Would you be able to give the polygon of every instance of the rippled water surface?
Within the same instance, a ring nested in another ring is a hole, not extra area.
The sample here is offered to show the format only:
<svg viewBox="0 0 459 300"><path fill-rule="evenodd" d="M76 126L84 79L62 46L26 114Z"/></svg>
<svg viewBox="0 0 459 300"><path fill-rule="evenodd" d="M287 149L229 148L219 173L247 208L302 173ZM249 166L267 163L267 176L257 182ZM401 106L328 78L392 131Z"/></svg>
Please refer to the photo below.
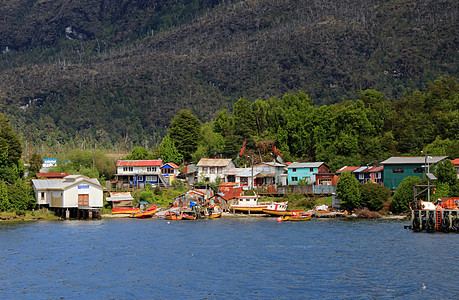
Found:
<svg viewBox="0 0 459 300"><path fill-rule="evenodd" d="M161 219L142 220L122 219L106 219L98 221L73 221L0 224L0 299L30 298L39 299L54 299L59 298L142 299L225 298L236 299L259 298L279 299L394 298L459 299L459 286L457 282L459 234L440 234L414 233L402 227L409 222L393 221L366 221L314 220L307 222L289 222L277 223L275 218L254 218L192 221L168 221Z"/></svg>

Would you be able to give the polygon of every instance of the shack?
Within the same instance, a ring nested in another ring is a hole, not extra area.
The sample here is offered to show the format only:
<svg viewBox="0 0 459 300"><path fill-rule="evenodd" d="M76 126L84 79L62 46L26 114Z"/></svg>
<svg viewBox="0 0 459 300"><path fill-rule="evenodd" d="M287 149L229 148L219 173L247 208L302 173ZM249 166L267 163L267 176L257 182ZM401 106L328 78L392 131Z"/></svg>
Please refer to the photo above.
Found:
<svg viewBox="0 0 459 300"><path fill-rule="evenodd" d="M132 197L130 192L110 192L110 197L106 197L106 201L112 203L112 208L132 208L133 206L133 202L134 198Z"/></svg>
<svg viewBox="0 0 459 300"><path fill-rule="evenodd" d="M66 218L87 218L100 217L100 210L103 206L103 188L100 184L97 179L88 177L81 175L70 175L60 179L33 179L32 182L35 195L39 207L46 207L55 212L59 216Z"/></svg>

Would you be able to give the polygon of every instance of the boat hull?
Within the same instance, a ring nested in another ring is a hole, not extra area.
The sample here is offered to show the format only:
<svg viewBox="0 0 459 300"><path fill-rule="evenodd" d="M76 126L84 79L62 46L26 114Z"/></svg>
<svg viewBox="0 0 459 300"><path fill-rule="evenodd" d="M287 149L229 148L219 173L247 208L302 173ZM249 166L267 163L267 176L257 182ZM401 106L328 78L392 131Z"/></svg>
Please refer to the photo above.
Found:
<svg viewBox="0 0 459 300"><path fill-rule="evenodd" d="M285 216L279 217L283 220L281 221L308 221L312 218L310 217L312 216L308 215L292 216L294 215L290 216Z"/></svg>
<svg viewBox="0 0 459 300"><path fill-rule="evenodd" d="M141 210L137 208L113 208L112 213L113 214L130 214L135 213Z"/></svg>
<svg viewBox="0 0 459 300"><path fill-rule="evenodd" d="M206 214L205 217L208 219L213 219L220 218L222 216L222 212L218 212L220 213L213 213L210 215Z"/></svg>
<svg viewBox="0 0 459 300"><path fill-rule="evenodd" d="M156 213L157 209L155 206L154 208L148 209L144 211L139 212L135 212L130 215L131 218L151 218Z"/></svg>
<svg viewBox="0 0 459 300"><path fill-rule="evenodd" d="M294 213L292 212L297 212L295 211L281 211L277 210L263 209L263 213L268 214L274 216L283 216L285 215L290 216ZM299 211L301 211L300 209Z"/></svg>
<svg viewBox="0 0 459 300"><path fill-rule="evenodd" d="M236 212L248 213L253 214L261 214L263 213L263 209L265 209L268 207L266 206L255 206L251 207L235 206L231 206L230 209Z"/></svg>

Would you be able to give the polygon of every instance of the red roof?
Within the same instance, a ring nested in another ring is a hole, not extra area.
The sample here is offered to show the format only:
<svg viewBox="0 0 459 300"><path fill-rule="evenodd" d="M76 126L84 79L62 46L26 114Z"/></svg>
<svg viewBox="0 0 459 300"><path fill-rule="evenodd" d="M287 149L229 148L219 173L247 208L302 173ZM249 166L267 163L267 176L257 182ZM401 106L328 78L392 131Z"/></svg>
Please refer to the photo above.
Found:
<svg viewBox="0 0 459 300"><path fill-rule="evenodd" d="M336 173L342 173L346 171L352 172L362 167L359 166L345 166L336 171Z"/></svg>
<svg viewBox="0 0 459 300"><path fill-rule="evenodd" d="M180 167L178 166L174 163L166 163L163 167L166 165L168 165L175 169L178 169Z"/></svg>
<svg viewBox="0 0 459 300"><path fill-rule="evenodd" d="M36 173L36 177L40 177L53 178L62 178L68 176L68 173Z"/></svg>
<svg viewBox="0 0 459 300"><path fill-rule="evenodd" d="M161 166L162 164L162 160L120 160L117 162L117 166L129 166L142 167L157 166Z"/></svg>
<svg viewBox="0 0 459 300"><path fill-rule="evenodd" d="M362 173L372 173L381 172L383 171L383 167L381 166L377 167L370 167L362 171Z"/></svg>
<svg viewBox="0 0 459 300"><path fill-rule="evenodd" d="M455 166L459 166L459 158L455 159L451 161Z"/></svg>

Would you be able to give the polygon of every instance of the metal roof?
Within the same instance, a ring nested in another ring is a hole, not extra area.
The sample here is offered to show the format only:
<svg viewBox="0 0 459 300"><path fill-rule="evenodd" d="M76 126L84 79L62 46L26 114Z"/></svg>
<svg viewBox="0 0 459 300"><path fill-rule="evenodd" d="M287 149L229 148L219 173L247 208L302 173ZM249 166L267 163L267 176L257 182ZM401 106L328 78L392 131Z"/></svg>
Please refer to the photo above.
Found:
<svg viewBox="0 0 459 300"><path fill-rule="evenodd" d="M140 167L157 166L161 166L162 164L162 160L120 160L118 161L117 162L117 166L131 166Z"/></svg>
<svg viewBox="0 0 459 300"><path fill-rule="evenodd" d="M200 167L224 167L228 166L231 162L233 160L229 159L215 159L207 158L203 158L198 162L197 166Z"/></svg>
<svg viewBox="0 0 459 300"><path fill-rule="evenodd" d="M427 159L424 155L419 157L392 157L380 163L383 165L389 165L393 164L397 165L410 164L425 164L426 160L428 164L435 164L447 158L447 156L428 156Z"/></svg>
<svg viewBox="0 0 459 300"><path fill-rule="evenodd" d="M95 178L77 177L75 181L71 180L66 180L66 178L70 177L75 178L75 175L73 175L68 176L63 179L32 179L32 182L35 188L43 190L44 189L54 189L63 190L68 187L74 185L75 183L86 182L84 181L100 186L99 181Z"/></svg>
<svg viewBox="0 0 459 300"><path fill-rule="evenodd" d="M294 162L289 165L288 166L289 169L294 168L317 168L326 163L322 162L306 162L302 163L298 162Z"/></svg>
<svg viewBox="0 0 459 300"><path fill-rule="evenodd" d="M253 175L254 177L258 175L261 172L256 171L256 169L248 168L233 168L224 173L226 174L224 175L233 175L239 177L251 177L252 175L252 169L253 171Z"/></svg>
<svg viewBox="0 0 459 300"><path fill-rule="evenodd" d="M284 167L287 165L275 162L262 162L257 164L256 164L253 166L266 165L277 167Z"/></svg>

